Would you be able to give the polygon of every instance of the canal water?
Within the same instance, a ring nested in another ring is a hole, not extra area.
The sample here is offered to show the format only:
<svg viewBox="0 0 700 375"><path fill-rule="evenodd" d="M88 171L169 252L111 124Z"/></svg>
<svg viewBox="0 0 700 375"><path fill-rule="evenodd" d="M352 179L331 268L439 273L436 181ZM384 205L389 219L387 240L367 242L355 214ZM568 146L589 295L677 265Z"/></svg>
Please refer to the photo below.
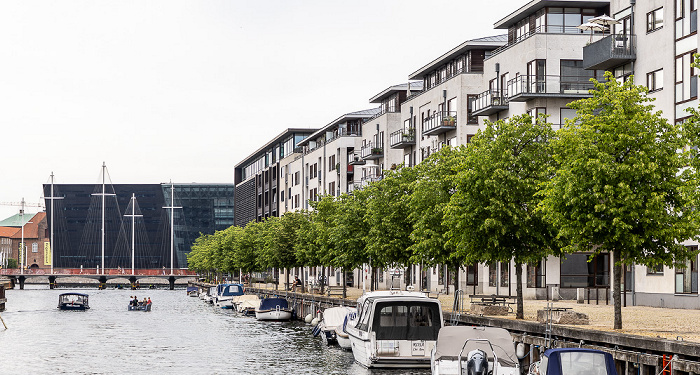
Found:
<svg viewBox="0 0 700 375"><path fill-rule="evenodd" d="M186 296L185 290L142 290L50 289L46 286L28 285L25 290L8 290L6 310L0 314L9 328L5 330L0 323L0 374L134 374L153 373L161 375L178 374L361 374L403 375L430 374L430 370L369 370L354 362L352 354L335 347L328 347L318 338L311 335L311 326L300 322L258 322L255 318L239 316L231 311L214 307L196 298ZM61 311L56 308L59 293L75 291L89 294L90 310L84 312L74 311ZM154 304L151 312L127 312L129 297L135 294L140 299L150 297Z"/></svg>

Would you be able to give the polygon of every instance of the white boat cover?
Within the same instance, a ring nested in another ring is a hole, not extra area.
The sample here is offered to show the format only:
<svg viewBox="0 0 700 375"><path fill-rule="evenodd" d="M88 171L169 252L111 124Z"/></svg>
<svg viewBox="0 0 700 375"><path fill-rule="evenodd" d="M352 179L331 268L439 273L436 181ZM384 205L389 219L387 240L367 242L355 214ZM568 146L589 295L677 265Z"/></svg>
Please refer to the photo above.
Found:
<svg viewBox="0 0 700 375"><path fill-rule="evenodd" d="M237 296L233 298L232 302L237 305L237 310L241 311L246 308L251 308L256 309L260 304L260 298L256 295L240 295L242 296Z"/></svg>
<svg viewBox="0 0 700 375"><path fill-rule="evenodd" d="M465 343L469 339L488 339L491 343L501 365L507 367L515 367L518 362L515 351L515 346L512 337L508 331L502 328L490 327L447 326L440 329L436 345L435 360L456 360ZM485 352L490 360L493 360L493 356L492 351L488 344L482 341L476 341L468 343L462 354L464 360L471 350L480 349Z"/></svg>
<svg viewBox="0 0 700 375"><path fill-rule="evenodd" d="M323 325L324 329L328 330L332 330L336 327L342 327L344 319L346 315L354 310L348 307L340 306L342 307L334 307L328 308L323 311Z"/></svg>

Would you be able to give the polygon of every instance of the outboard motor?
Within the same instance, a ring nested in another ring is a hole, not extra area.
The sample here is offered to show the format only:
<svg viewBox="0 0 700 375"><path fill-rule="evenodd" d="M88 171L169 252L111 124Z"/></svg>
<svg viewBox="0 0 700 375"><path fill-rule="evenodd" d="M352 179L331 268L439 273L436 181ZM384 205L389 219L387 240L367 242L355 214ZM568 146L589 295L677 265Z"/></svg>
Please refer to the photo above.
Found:
<svg viewBox="0 0 700 375"><path fill-rule="evenodd" d="M467 375L489 375L489 370L488 372L489 366L487 356L483 350L479 349L476 349L469 352L467 358Z"/></svg>

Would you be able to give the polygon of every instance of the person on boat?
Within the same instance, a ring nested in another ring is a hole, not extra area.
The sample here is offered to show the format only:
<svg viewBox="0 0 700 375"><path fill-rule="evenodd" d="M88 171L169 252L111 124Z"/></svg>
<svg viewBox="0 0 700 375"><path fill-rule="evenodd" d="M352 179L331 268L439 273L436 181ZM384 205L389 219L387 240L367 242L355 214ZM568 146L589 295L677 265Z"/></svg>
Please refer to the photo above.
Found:
<svg viewBox="0 0 700 375"><path fill-rule="evenodd" d="M141 303L142 306L146 306L148 302L147 298L145 296L143 300Z"/></svg>
<svg viewBox="0 0 700 375"><path fill-rule="evenodd" d="M151 297L148 297L147 304L150 305L152 304L152 302L150 298Z"/></svg>
<svg viewBox="0 0 700 375"><path fill-rule="evenodd" d="M134 295L132 302L133 306L138 306L139 302L137 297L135 296Z"/></svg>

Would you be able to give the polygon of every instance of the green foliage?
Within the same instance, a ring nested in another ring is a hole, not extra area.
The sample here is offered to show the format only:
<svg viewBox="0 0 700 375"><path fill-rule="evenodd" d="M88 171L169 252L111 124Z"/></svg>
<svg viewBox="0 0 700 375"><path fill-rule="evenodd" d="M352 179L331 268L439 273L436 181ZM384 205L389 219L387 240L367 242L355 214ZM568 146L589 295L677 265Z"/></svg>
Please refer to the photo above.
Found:
<svg viewBox="0 0 700 375"><path fill-rule="evenodd" d="M18 263L17 259L12 258L8 258L7 261L7 268L11 269L15 269L18 268Z"/></svg>
<svg viewBox="0 0 700 375"><path fill-rule="evenodd" d="M467 156L466 147L453 148L445 147L414 167L416 176L412 186L412 192L408 201L410 209L409 220L414 224L410 237L413 243L409 248L411 255L411 263L423 263L427 265L449 264L454 265L460 264L460 260L456 255L453 247L447 245L447 233L451 227L445 222L445 210L452 194L455 190L455 177L462 160Z"/></svg>
<svg viewBox="0 0 700 375"><path fill-rule="evenodd" d="M415 181L416 174L414 169L404 167L394 171L385 171L385 177L381 180L373 183L365 188L368 197L365 220L369 228L366 238L367 252L372 261L372 265L376 267L383 267L409 264L410 254L407 250L412 244L410 237L413 227L410 217L411 210L410 205L411 184Z"/></svg>
<svg viewBox="0 0 700 375"><path fill-rule="evenodd" d="M356 190L349 194L342 194L336 201L337 207L333 225L330 229L330 240L335 244L330 261L331 266L338 267L346 270L355 268L369 262L369 257L366 248L366 238L369 228L365 220L368 195L365 190Z"/></svg>
<svg viewBox="0 0 700 375"><path fill-rule="evenodd" d="M614 329L622 328L620 296L621 264L640 264L650 266L679 262L693 254L680 242L698 237L698 226L689 189L687 176L679 172L689 164L685 153L679 152L686 144L679 126L668 122L659 111L655 112L646 88L634 85L632 79L619 83L610 73L606 73L606 82L595 82L593 97L571 103L570 107L577 110L577 117L558 133L559 139L554 142L554 157L558 166L553 178L544 184L540 208L547 220L558 228L558 235L571 241L566 251L612 252L615 263L613 281L615 312Z"/></svg>

